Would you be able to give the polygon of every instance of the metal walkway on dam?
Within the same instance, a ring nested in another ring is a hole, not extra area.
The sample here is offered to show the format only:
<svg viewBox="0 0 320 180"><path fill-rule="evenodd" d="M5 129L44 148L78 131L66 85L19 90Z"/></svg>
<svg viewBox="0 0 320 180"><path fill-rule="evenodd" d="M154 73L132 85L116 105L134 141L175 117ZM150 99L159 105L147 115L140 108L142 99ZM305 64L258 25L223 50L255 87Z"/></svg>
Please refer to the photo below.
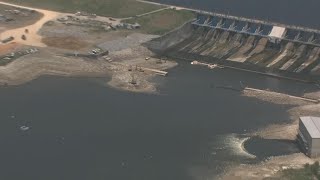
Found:
<svg viewBox="0 0 320 180"><path fill-rule="evenodd" d="M192 24L194 25L206 27L239 33L257 36L264 37L275 43L278 43L283 40L320 47L320 30L303 27L282 24L260 20L244 18L245 17L239 17L222 14L205 12L197 12L197 18Z"/></svg>

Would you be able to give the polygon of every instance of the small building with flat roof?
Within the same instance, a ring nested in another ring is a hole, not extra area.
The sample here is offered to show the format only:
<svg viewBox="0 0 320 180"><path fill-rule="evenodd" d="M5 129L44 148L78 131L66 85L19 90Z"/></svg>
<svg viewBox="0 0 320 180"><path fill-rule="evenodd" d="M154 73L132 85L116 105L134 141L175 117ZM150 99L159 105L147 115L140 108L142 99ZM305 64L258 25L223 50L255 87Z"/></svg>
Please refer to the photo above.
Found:
<svg viewBox="0 0 320 180"><path fill-rule="evenodd" d="M286 33L286 28L277 26L273 26L273 27L269 35L270 41L274 43L280 43L281 39L283 38Z"/></svg>
<svg viewBox="0 0 320 180"><path fill-rule="evenodd" d="M300 117L299 124L298 137L298 142L304 151L304 153L310 157L319 157L320 155L320 117L317 117L308 116L304 117Z"/></svg>

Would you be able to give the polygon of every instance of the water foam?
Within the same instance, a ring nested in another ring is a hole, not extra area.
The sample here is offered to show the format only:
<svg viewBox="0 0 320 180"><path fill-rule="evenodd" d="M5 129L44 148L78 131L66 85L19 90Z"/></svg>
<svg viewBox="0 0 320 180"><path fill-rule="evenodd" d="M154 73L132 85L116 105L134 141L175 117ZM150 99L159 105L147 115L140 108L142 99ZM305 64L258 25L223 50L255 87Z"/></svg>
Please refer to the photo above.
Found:
<svg viewBox="0 0 320 180"><path fill-rule="evenodd" d="M228 134L226 135L222 135L215 138L214 146L212 154L218 154L218 151L224 150L223 151L230 155L235 156L253 159L254 158L256 158L256 156L247 152L245 148L244 147L244 143L251 138L249 137L236 134Z"/></svg>

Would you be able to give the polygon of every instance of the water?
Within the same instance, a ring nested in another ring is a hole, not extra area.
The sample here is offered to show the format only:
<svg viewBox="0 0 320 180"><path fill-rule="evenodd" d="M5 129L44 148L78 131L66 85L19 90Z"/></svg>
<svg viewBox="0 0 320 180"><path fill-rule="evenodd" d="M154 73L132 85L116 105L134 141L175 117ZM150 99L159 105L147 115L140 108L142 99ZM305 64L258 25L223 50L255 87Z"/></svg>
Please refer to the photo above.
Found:
<svg viewBox="0 0 320 180"><path fill-rule="evenodd" d="M297 94L315 89L312 85L306 85L289 81L282 81L257 75L223 69L210 70L181 62L180 66L171 70L169 77L157 77L155 81L162 82L160 95L138 94L120 91L104 86L106 79L86 79L51 77L44 77L20 86L0 87L0 172L0 179L13 180L58 180L98 180L102 179L123 180L185 180L214 178L217 174L222 173L225 166L235 163L251 162L255 159L241 149L240 145L243 140L242 134L273 123L290 121L286 110L290 107L281 105L275 105L252 98L243 97L237 92L213 88L211 84L223 84L238 86L240 80L251 86L265 88L273 88L283 91ZM30 127L25 131L21 131L21 126Z"/></svg>
<svg viewBox="0 0 320 180"><path fill-rule="evenodd" d="M320 7L320 1L316 0L254 0L150 0L152 1L181 6L192 8L218 12L228 14L239 16L269 20L282 23L289 24L293 24L317 28L319 29L320 25L318 22L318 18L320 14L318 7Z"/></svg>
<svg viewBox="0 0 320 180"><path fill-rule="evenodd" d="M299 147L296 141L280 139L264 139L257 137L252 137L244 143L245 150L254 155L259 159L263 160L267 158L272 156L276 156L287 155L295 153L299 153L300 151Z"/></svg>

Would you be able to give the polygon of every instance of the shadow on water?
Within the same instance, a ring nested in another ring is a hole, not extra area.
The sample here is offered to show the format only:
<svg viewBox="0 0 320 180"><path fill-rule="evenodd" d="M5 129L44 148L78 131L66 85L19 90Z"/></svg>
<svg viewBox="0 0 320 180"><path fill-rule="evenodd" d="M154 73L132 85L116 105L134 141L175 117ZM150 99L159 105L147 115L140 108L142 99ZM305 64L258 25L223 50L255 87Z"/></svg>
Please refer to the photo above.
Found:
<svg viewBox="0 0 320 180"><path fill-rule="evenodd" d="M296 142L297 141L290 140L270 139L265 139L258 137L253 137L244 142L244 147L248 153L255 155L259 160L263 160L268 158L269 157L276 156L289 155L294 153L298 153L301 151L300 150Z"/></svg>

